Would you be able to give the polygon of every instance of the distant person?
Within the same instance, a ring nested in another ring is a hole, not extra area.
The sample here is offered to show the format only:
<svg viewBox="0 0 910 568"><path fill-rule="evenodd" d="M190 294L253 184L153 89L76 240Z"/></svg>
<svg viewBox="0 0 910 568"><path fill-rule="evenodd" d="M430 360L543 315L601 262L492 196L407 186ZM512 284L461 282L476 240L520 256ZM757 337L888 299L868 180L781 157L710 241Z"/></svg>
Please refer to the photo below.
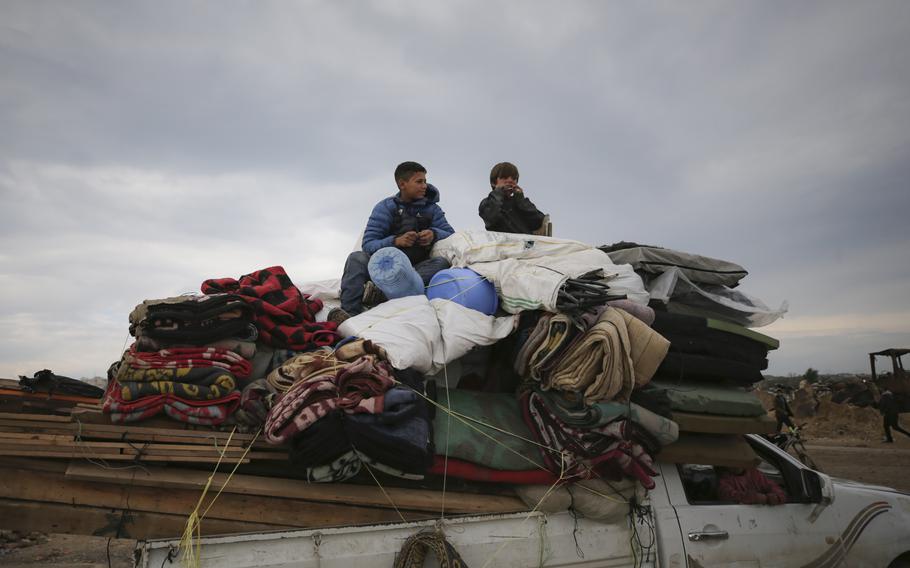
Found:
<svg viewBox="0 0 910 568"><path fill-rule="evenodd" d="M883 417L884 437L882 443L893 443L893 439L891 431L892 428L910 437L910 433L899 425L899 411L898 404L890 390L886 389L881 393L879 401L879 410Z"/></svg>
<svg viewBox="0 0 910 568"><path fill-rule="evenodd" d="M774 411L777 422L777 432L780 432L782 426L785 425L789 428L794 428L795 426L791 419L793 415L792 411L785 396L781 390L778 390L774 399Z"/></svg>
<svg viewBox="0 0 910 568"><path fill-rule="evenodd" d="M440 197L439 190L427 181L427 170L417 162L404 162L395 167L394 178L399 190L397 194L384 199L375 205L367 222L362 242L362 250L353 252L347 258L341 283L341 308L329 313L329 319L339 322L363 311L364 288L369 280L369 257L380 249L393 246L403 250L426 286L437 272L450 266L445 258L430 258L430 251L434 242L447 238L454 232L438 203Z"/></svg>
<svg viewBox="0 0 910 568"><path fill-rule="evenodd" d="M719 500L744 504L769 505L777 505L785 503L787 499L786 495L779 485L770 480L754 467L749 469L737 468L718 467L718 487L717 494Z"/></svg>
<svg viewBox="0 0 910 568"><path fill-rule="evenodd" d="M486 230L511 233L546 235L548 227L547 216L543 213L528 199L523 190L518 184L519 174L517 167L508 161L495 164L490 173L491 192L479 204L479 214L484 221Z"/></svg>

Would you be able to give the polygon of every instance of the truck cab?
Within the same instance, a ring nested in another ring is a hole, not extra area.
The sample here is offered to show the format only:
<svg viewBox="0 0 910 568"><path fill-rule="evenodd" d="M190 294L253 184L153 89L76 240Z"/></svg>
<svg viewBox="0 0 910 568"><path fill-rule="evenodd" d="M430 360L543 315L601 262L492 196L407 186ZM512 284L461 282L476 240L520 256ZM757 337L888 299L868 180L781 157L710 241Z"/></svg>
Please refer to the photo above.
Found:
<svg viewBox="0 0 910 568"><path fill-rule="evenodd" d="M653 502L658 518L662 519L660 566L716 567L800 566L811 567L858 566L890 566L894 561L905 562L910 548L910 496L888 489L835 480L809 468L761 437L750 435L744 437L760 460L758 470L782 488L788 497L784 504L775 506L738 504L719 500L716 493L717 475L713 465L660 463L662 485L654 492ZM679 544L670 540L679 535ZM674 516L679 526L671 526Z"/></svg>

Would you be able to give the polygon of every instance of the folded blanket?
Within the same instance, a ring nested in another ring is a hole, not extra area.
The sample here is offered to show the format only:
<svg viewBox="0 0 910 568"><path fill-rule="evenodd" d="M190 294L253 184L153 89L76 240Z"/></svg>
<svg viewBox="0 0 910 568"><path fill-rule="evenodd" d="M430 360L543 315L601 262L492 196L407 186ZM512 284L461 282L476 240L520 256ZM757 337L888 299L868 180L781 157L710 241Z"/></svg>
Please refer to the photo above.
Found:
<svg viewBox="0 0 910 568"><path fill-rule="evenodd" d="M542 370L551 358L555 359L560 356L565 348L579 332L566 314L556 314L547 320L546 334L543 340L529 358L528 368L530 377L540 381Z"/></svg>
<svg viewBox="0 0 910 568"><path fill-rule="evenodd" d="M392 374L392 367L388 362L380 360L375 356L366 355L342 367L339 371L336 378L339 397L337 403L339 407L352 414L359 413L380 413L384 411L384 395L394 384L395 380Z"/></svg>
<svg viewBox="0 0 910 568"><path fill-rule="evenodd" d="M278 394L268 383L265 379L257 379L242 389L240 405L234 416L238 424L244 426L246 430L256 429L263 425L270 409L274 404Z"/></svg>
<svg viewBox="0 0 910 568"><path fill-rule="evenodd" d="M581 336L577 342L568 348L556 367L541 386L545 389L553 389L584 392L584 403L589 404L604 400L613 400L626 401L634 388L633 364L630 355L629 339L625 323L618 311L611 308L605 310L596 324Z"/></svg>
<svg viewBox="0 0 910 568"><path fill-rule="evenodd" d="M330 464L341 456L353 450L344 429L344 413L336 409L325 416L317 420L308 428L293 438L289 455L291 463L297 466L308 467L315 467Z"/></svg>
<svg viewBox="0 0 910 568"><path fill-rule="evenodd" d="M173 348L215 348L222 349L236 353L245 359L250 360L255 357L257 350L255 339L251 340L236 338L231 338L223 339L211 342L204 345L174 344L147 336L141 335L135 341L136 350L142 352L150 352Z"/></svg>
<svg viewBox="0 0 910 568"><path fill-rule="evenodd" d="M585 403L589 405L601 401L616 400L620 402L628 401L634 387L648 383L667 352L670 343L640 321L624 311L609 307L601 313L597 322L576 341L567 348L555 367L542 384L545 389L583 392Z"/></svg>
<svg viewBox="0 0 910 568"><path fill-rule="evenodd" d="M395 387L384 393L384 410L380 413L346 415L342 421L348 439L353 447L376 462L404 473L423 476L432 462L433 444L429 404L420 394L407 387Z"/></svg>
<svg viewBox="0 0 910 568"><path fill-rule="evenodd" d="M337 399L338 395L337 386L332 376L320 376L309 380L297 382L285 394L280 397L267 416L265 424L265 437L270 443L277 444L285 443L306 429L315 422L337 408Z"/></svg>
<svg viewBox="0 0 910 568"><path fill-rule="evenodd" d="M560 473L571 480L604 477L614 478L622 474L639 480L645 488L652 489L655 485L651 478L657 475L652 459L640 444L629 438L636 433L627 420L618 420L601 427L581 429L571 427L560 421L547 407L536 393L528 392L522 396L522 410L524 418L539 443L544 447L540 451L550 472Z"/></svg>
<svg viewBox="0 0 910 568"><path fill-rule="evenodd" d="M202 401L216 399L226 396L237 389L236 379L230 372L217 368L141 369L124 369L122 364L117 376L117 380L121 386L121 397L125 400L135 400L142 397L163 394L174 394L185 399Z"/></svg>
<svg viewBox="0 0 910 568"><path fill-rule="evenodd" d="M279 445L291 439L336 408L350 414L365 413L378 413L383 411L383 395L394 383L389 364L372 356L365 356L340 368L337 376L323 375L296 382L277 402L269 413L265 426L266 440Z"/></svg>
<svg viewBox="0 0 910 568"><path fill-rule="evenodd" d="M282 267L276 266L241 276L238 281L231 278L210 279L203 282L201 288L204 293L229 293L243 300L251 306L255 315L255 321L260 331L260 340L269 345L303 351L336 343L340 338L336 332L337 324L333 322L316 322L315 316L323 307L322 301L302 294L292 282Z"/></svg>
<svg viewBox="0 0 910 568"><path fill-rule="evenodd" d="M349 479L357 475L360 471L363 465L361 460L357 453L352 450L343 454L328 464L310 467L306 469L306 478L308 482L321 483L326 483L341 482Z"/></svg>
<svg viewBox="0 0 910 568"><path fill-rule="evenodd" d="M295 382L325 375L335 375L346 364L336 359L331 350L321 349L319 350L298 354L283 362L280 366L269 373L267 379L270 385L279 392L286 392Z"/></svg>
<svg viewBox="0 0 910 568"><path fill-rule="evenodd" d="M438 475L444 475L465 480L498 483L506 483L524 485L544 484L551 485L558 480L558 476L548 471L540 469L513 471L515 470L499 470L451 457L447 458L443 455L436 455L428 473Z"/></svg>
<svg viewBox="0 0 910 568"><path fill-rule="evenodd" d="M201 401L184 399L174 394L161 394L153 396L146 396L133 401L125 400L121 395L121 387L116 380L111 380L103 404L103 411L108 414L113 423L125 423L143 420L163 412L174 419L191 424L204 425L218 425L224 422L238 407L241 395L237 390L221 398L205 401Z"/></svg>
<svg viewBox="0 0 910 568"><path fill-rule="evenodd" d="M226 370L238 378L244 379L249 377L252 369L250 362L232 350L210 347L175 347L152 352L137 351L137 345L133 344L123 355L123 363L120 368L120 372L124 373L128 369L158 369L197 368L215 367Z"/></svg>
<svg viewBox="0 0 910 568"><path fill-rule="evenodd" d="M234 337L256 340L256 336L250 337L248 329L252 321L252 309L239 299L225 294L184 296L155 300L147 300L135 308L130 316L130 333L138 337L147 337L166 345L185 343L197 345Z"/></svg>
<svg viewBox="0 0 910 568"><path fill-rule="evenodd" d="M548 335L549 325L549 320L553 314L543 313L537 320L535 325L528 334L518 351L515 358L514 369L517 374L522 377L529 377L529 365L532 354L537 350Z"/></svg>
<svg viewBox="0 0 910 568"><path fill-rule="evenodd" d="M514 395L451 389L447 392L441 389L435 398L442 407L452 406L450 410L471 419L464 421L440 409L436 412L433 425L435 448L438 453L497 470L531 470L543 468L543 463L539 457L539 450L533 441L533 437L522 417L519 402Z"/></svg>
<svg viewBox="0 0 910 568"><path fill-rule="evenodd" d="M579 429L598 428L620 419L628 419L644 428L662 445L672 444L678 439L679 427L675 422L633 403L600 402L587 407L577 393L564 393L557 391L545 391L534 389L535 394L539 396L542 404L566 426Z"/></svg>

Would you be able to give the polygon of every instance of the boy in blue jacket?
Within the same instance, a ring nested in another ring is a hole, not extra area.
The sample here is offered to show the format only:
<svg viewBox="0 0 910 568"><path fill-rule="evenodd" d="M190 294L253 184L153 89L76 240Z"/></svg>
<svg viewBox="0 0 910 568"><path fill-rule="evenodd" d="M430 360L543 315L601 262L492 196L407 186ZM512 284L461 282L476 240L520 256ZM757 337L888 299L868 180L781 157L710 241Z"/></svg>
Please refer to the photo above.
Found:
<svg viewBox="0 0 910 568"><path fill-rule="evenodd" d="M403 162L396 167L394 176L399 192L395 195L382 200L374 207L367 223L362 242L362 251L351 252L346 262L341 284L341 302L344 315L356 315L363 311L364 286L369 279L368 264L371 255L381 248L396 246L405 253L426 286L436 272L449 267L448 261L442 258L430 258L429 254L434 242L450 236L454 231L446 219L444 211L438 206L439 196L438 188L426 182L426 168L415 162Z"/></svg>

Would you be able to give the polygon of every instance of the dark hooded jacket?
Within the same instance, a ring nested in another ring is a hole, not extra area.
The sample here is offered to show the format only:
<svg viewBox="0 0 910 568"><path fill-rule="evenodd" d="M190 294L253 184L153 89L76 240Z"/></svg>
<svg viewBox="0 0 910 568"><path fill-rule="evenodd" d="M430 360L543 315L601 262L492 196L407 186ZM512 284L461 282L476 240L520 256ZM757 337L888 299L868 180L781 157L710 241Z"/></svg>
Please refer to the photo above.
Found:
<svg viewBox="0 0 910 568"><path fill-rule="evenodd" d="M479 214L484 221L486 230L511 233L530 234L539 229L544 220L545 214L539 211L533 203L522 193L515 193L510 197L501 189L493 189L486 198L482 200L479 206Z"/></svg>
<svg viewBox="0 0 910 568"><path fill-rule="evenodd" d="M363 239L362 250L370 255L382 248L394 246L394 239L401 234L411 231L433 230L435 237L434 242L450 236L454 231L446 219L444 211L438 204L439 198L439 190L431 184L427 184L427 189L424 198L407 203L400 200L400 193L380 201L374 208L368 220ZM422 246L416 245L403 250L414 265L428 257L432 245Z"/></svg>

